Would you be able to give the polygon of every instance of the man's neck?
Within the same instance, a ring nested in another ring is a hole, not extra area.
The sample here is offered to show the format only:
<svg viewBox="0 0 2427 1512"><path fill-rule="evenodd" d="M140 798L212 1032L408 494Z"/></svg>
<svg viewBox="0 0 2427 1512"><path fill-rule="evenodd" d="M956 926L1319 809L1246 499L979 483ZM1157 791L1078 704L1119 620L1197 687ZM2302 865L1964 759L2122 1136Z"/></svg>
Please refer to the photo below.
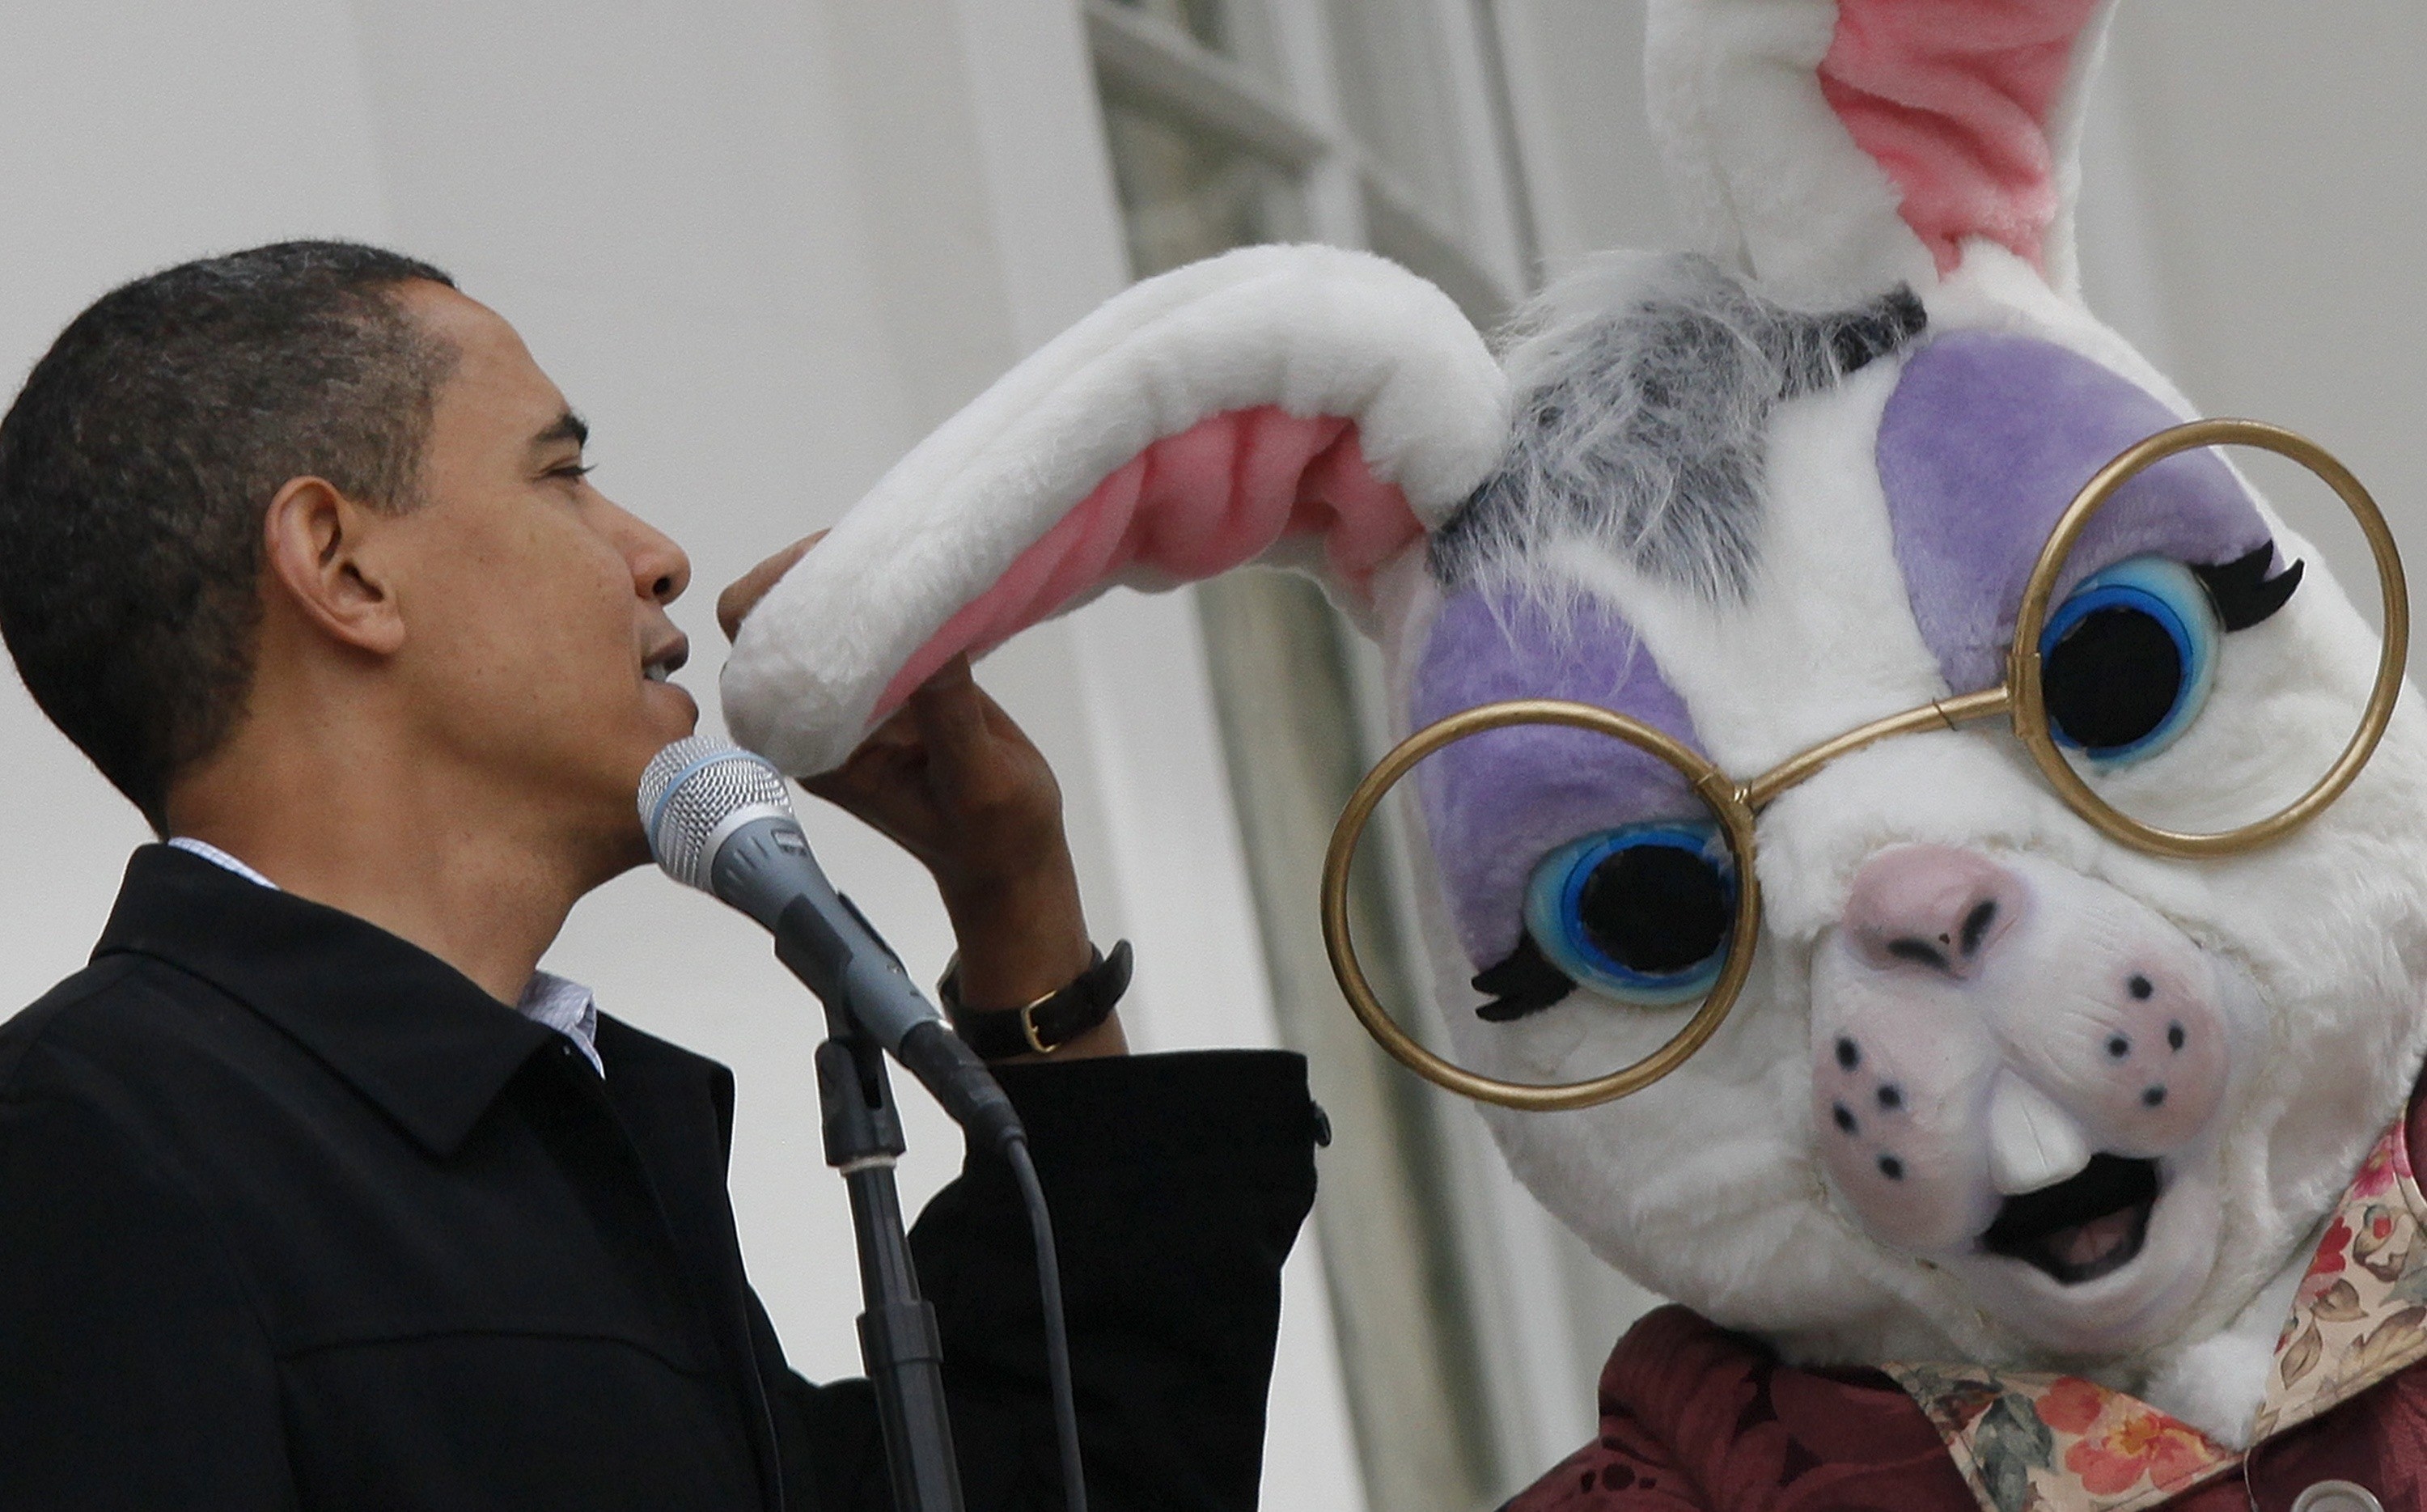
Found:
<svg viewBox="0 0 2427 1512"><path fill-rule="evenodd" d="M206 842L252 866L288 892L356 916L428 951L503 1002L514 1003L578 899L595 883L595 865L536 821L529 804L509 802L448 772L443 763L354 752L344 759L281 759L273 753L229 751L177 785L170 805L171 832Z"/></svg>

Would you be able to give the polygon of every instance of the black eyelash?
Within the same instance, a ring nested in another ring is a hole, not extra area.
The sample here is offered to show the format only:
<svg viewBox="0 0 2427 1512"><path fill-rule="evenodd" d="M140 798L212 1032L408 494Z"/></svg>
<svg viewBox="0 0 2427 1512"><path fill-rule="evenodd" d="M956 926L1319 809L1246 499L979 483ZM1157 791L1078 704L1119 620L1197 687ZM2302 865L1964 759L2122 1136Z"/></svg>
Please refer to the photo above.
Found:
<svg viewBox="0 0 2427 1512"><path fill-rule="evenodd" d="M1476 1009L1477 1016L1489 1022L1511 1022L1543 1010L1565 999L1573 989L1576 983L1543 956L1530 935L1521 935L1517 948L1507 958L1472 978L1472 986L1494 999Z"/></svg>
<svg viewBox="0 0 2427 1512"><path fill-rule="evenodd" d="M2226 631L2236 631L2259 624L2272 615L2289 600L2301 581L2304 564L2297 560L2272 579L2265 576L2273 560L2274 548L2271 542L2232 561L2212 565L2191 564L2191 569L2205 586Z"/></svg>

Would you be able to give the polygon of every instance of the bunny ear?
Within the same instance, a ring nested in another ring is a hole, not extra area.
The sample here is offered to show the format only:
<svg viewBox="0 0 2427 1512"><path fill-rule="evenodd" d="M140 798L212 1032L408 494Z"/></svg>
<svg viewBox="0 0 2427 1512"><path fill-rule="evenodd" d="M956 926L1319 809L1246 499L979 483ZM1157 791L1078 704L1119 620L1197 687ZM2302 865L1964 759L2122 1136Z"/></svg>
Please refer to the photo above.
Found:
<svg viewBox="0 0 2427 1512"><path fill-rule="evenodd" d="M1686 191L1689 214L1714 251L1741 255L1757 276L1791 293L1835 300L1900 280L1922 286L1953 271L1975 244L1995 244L2039 269L2061 293L2075 293L2072 211L2080 113L2114 0L1654 0L1647 57L1654 123Z"/></svg>
<svg viewBox="0 0 2427 1512"><path fill-rule="evenodd" d="M1448 515L1497 463L1507 432L1507 381L1474 329L1438 288L1370 254L1308 246L1246 249L1136 285L1035 353L914 449L749 614L721 679L727 724L736 737L797 774L830 770L876 722L953 654L981 652L1116 585L1167 588L1263 559L1313 571L1352 613L1370 613L1372 576Z"/></svg>

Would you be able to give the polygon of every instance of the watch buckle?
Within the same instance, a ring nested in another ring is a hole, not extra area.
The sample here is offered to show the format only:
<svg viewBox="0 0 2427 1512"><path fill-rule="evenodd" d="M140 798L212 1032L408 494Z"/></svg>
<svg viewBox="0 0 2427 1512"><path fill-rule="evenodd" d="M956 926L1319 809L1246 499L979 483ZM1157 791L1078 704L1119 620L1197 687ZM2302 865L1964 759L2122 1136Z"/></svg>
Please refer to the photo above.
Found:
<svg viewBox="0 0 2427 1512"><path fill-rule="evenodd" d="M1031 1049L1040 1055L1050 1054L1067 1041L1048 1043L1039 1032L1035 1017L1036 1010L1055 998L1058 994L1049 994L1022 1007L1018 1014L1019 1026L1024 1039Z"/></svg>

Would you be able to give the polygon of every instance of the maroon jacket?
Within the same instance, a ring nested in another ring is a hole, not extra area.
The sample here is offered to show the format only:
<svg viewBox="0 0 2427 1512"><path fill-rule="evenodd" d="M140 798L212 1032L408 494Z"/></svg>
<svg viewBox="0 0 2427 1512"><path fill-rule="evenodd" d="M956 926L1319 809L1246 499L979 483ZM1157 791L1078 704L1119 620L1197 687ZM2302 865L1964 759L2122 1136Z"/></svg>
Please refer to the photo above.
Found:
<svg viewBox="0 0 2427 1512"><path fill-rule="evenodd" d="M2409 1167L2408 1146L2427 1137L2427 1105L2415 1095L2407 1118L2387 1133L2355 1179L2314 1261L2279 1345L2258 1442L2239 1455L2131 1398L2076 1378L1937 1366L1818 1371L1784 1366L1768 1348L1671 1305L1644 1317L1619 1343L1600 1378L1601 1435L1507 1504L1507 1512L2279 1512L2321 1482L2347 1482L2389 1509L2427 1508L2427 1204ZM2308 1504L2356 1512L2370 1504L2348 1494Z"/></svg>

